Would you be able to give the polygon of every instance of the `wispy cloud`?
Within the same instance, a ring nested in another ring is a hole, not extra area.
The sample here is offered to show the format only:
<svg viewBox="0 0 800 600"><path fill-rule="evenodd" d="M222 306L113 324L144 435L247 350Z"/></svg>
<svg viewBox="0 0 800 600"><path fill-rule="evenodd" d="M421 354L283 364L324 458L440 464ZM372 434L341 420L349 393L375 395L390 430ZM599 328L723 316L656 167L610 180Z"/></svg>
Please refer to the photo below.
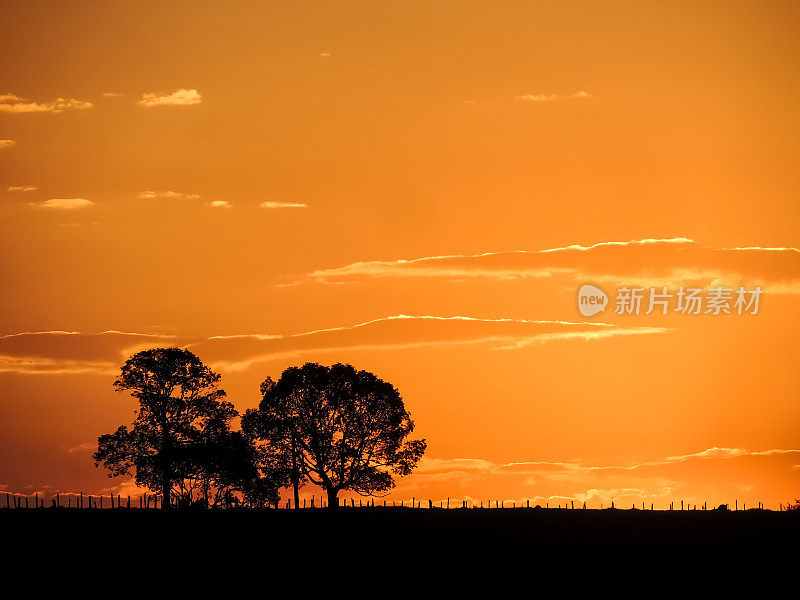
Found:
<svg viewBox="0 0 800 600"><path fill-rule="evenodd" d="M439 347L473 346L484 345L489 350L504 350L521 349L533 344L561 340L580 339L588 341L616 335L650 334L667 332L665 328L622 328L608 323L502 318L483 318L464 316L409 315L400 314L373 319L350 325L322 328L290 334L260 333L248 333L217 335L192 343L219 369L229 371L243 371L256 364L282 358L350 351L384 351ZM594 336L592 332L607 331L606 335Z"/></svg>
<svg viewBox="0 0 800 600"><path fill-rule="evenodd" d="M89 442L84 442L73 446L69 446L66 450L68 454L77 454L75 453L83 454L87 454L91 452L97 448L96 444Z"/></svg>
<svg viewBox="0 0 800 600"><path fill-rule="evenodd" d="M92 201L84 198L54 198L38 203L30 203L35 207L60 210L69 210L86 207L96 204Z"/></svg>
<svg viewBox="0 0 800 600"><path fill-rule="evenodd" d="M88 222L79 222L61 223L58 227L71 229L80 228L87 226L95 227L99 226L99 221L92 221Z"/></svg>
<svg viewBox="0 0 800 600"><path fill-rule="evenodd" d="M554 320L538 320L503 318L482 318L456 315L455 316L413 315L397 314L373 319L351 325L317 329L296 333L283 335L258 333L252 334L216 335L208 338L209 340L218 339L232 339L251 338L261 340L310 336L315 334L346 331L350 331L377 324L394 321L436 321L441 322L452 321L473 323L514 324L534 324L541 325L546 324L569 325L588 325L592 327L616 327L611 324L599 322L588 322L584 323Z"/></svg>
<svg viewBox="0 0 800 600"><path fill-rule="evenodd" d="M13 94L0 94L0 112L17 113L27 113L44 112L59 113L67 109L86 110L94 105L90 102L74 99L66 99L60 97L53 101L44 103L30 102Z"/></svg>
<svg viewBox="0 0 800 600"><path fill-rule="evenodd" d="M116 362L57 359L33 356L8 356L0 355L0 372L8 372L30 374L48 374L52 375L65 374L82 374L86 373L113 374L118 368Z"/></svg>
<svg viewBox="0 0 800 600"><path fill-rule="evenodd" d="M135 351L164 344L176 345L175 335L115 330L108 330L92 333L64 330L14 332L0 335L0 372L11 372L21 374L73 374L90 373L107 374L116 371L123 360Z"/></svg>
<svg viewBox="0 0 800 600"><path fill-rule="evenodd" d="M550 341L579 339L588 341L617 336L642 335L665 333L672 330L668 328L658 327L640 327L626 328L621 327L599 331L590 331L558 332L542 334L528 338L521 339L516 341L512 344L500 347L499 350L515 350L536 344L542 344Z"/></svg>
<svg viewBox="0 0 800 600"><path fill-rule="evenodd" d="M292 208L306 208L309 206L305 203L281 202L271 201L262 202L259 206L262 208L269 209Z"/></svg>
<svg viewBox="0 0 800 600"><path fill-rule="evenodd" d="M196 199L200 198L200 195L192 193L187 193L171 191L145 191L139 192L138 197L140 199Z"/></svg>
<svg viewBox="0 0 800 600"><path fill-rule="evenodd" d="M166 106L189 106L198 104L202 102L202 95L195 89L187 89L181 88L169 94L155 93L144 93L138 104L145 107Z"/></svg>
<svg viewBox="0 0 800 600"><path fill-rule="evenodd" d="M539 260L535 263L522 264L518 259L551 253L574 251L584 252L603 247L626 246L641 246L659 244L683 244L694 243L689 238L673 238L602 242L587 246L577 244L540 250L493 251L480 253L464 254L435 255L411 259L400 259L388 261L362 261L335 268L317 270L307 274L306 279L314 281L321 281L358 276L373 276L476 278L505 279L548 277L557 272L569 271L570 269L560 268L550 263Z"/></svg>
<svg viewBox="0 0 800 600"><path fill-rule="evenodd" d="M11 186L6 189L6 191L11 192L27 192L36 191L38 188L34 186Z"/></svg>
<svg viewBox="0 0 800 600"><path fill-rule="evenodd" d="M789 252L800 253L800 249L793 247L768 247L752 246L743 247L725 248L721 249L722 250L747 251L756 251L779 252Z"/></svg>
<svg viewBox="0 0 800 600"><path fill-rule="evenodd" d="M45 331L29 331L13 333L2 335L0 335L0 339L6 339L27 336L41 336L50 335L54 336L67 335L79 335L82 333L77 331L55 330L49 330Z"/></svg>
<svg viewBox="0 0 800 600"><path fill-rule="evenodd" d="M331 53L327 51L323 51L318 53L318 56L322 58L331 58Z"/></svg>
<svg viewBox="0 0 800 600"><path fill-rule="evenodd" d="M221 200L215 200L208 203L208 206L214 208L232 208L233 205L229 201Z"/></svg>
<svg viewBox="0 0 800 600"><path fill-rule="evenodd" d="M564 95L550 93L552 94L527 94L516 96L516 99L531 102L541 103L567 99L584 98L591 97L591 94L582 90L572 94Z"/></svg>
<svg viewBox="0 0 800 600"><path fill-rule="evenodd" d="M708 500L729 501L741 492L743 483L782 476L795 465L800 449L748 450L744 448L712 448L676 456L659 457L648 460L637 460L597 462L582 459L554 460L537 459L498 463L478 458L462 458L442 459L423 457L414 475L400 483L398 493L415 489L417 497L444 489L453 489L453 485L468 486L473 494L495 489L498 483L534 486L538 495L526 497L533 503L550 504L592 502L597 509L602 502L607 507L613 499L619 505L623 503L654 503L657 508L666 508L676 497L699 505ZM525 498L515 500L524 502Z"/></svg>
<svg viewBox="0 0 800 600"><path fill-rule="evenodd" d="M17 144L16 143L15 141L10 139L0 139L0 149L8 148L13 146Z"/></svg>
<svg viewBox="0 0 800 600"><path fill-rule="evenodd" d="M691 244L695 242L692 239L683 237L675 237L673 238L648 238L636 240L622 241L615 241L601 242L586 246L578 244L574 244L562 247L551 248L537 251L540 253L545 253L567 251L577 250L578 251L587 251L607 246L630 246L658 244Z"/></svg>
<svg viewBox="0 0 800 600"><path fill-rule="evenodd" d="M287 357L359 351L392 351L436 347L485 346L487 351L520 349L532 344L577 339L589 341L615 335L653 334L668 331L660 328L624 328L601 322L575 322L559 320L538 320L519 318L485 318L459 315L451 316L397 314L342 326L325 327L290 333L243 333L221 334L203 338L179 337L172 334L147 333L131 331L109 330L93 333L65 330L11 332L0 336L1 371L23 373L74 373L104 371L136 351L165 344L191 348L202 356L216 369L227 371L243 371L257 364ZM591 335L595 332L609 332L602 335Z"/></svg>
<svg viewBox="0 0 800 600"><path fill-rule="evenodd" d="M107 92L103 93L103 96L109 98L116 98L124 96L124 94L115 92Z"/></svg>
<svg viewBox="0 0 800 600"><path fill-rule="evenodd" d="M469 254L434 255L410 259L359 261L342 266L315 270L298 277L288 278L275 285L282 286L304 282L319 283L355 282L376 278L438 278L461 281L474 280L499 281L530 280L560 277L568 287L579 281L648 287L691 285L700 287L745 285L752 287L759 284L766 293L800 294L800 253L796 248L751 246L732 248L715 248L704 246L686 237L674 237L602 242L587 245L573 244L537 250L493 251Z"/></svg>

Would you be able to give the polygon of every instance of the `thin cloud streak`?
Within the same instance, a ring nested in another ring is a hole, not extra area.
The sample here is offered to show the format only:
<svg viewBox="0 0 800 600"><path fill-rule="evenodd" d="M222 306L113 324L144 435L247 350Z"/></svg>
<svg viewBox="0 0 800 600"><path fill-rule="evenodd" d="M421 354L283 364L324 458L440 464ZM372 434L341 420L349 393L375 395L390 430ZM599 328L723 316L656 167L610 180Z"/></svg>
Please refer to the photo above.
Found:
<svg viewBox="0 0 800 600"><path fill-rule="evenodd" d="M138 198L147 200L150 199L199 199L200 195L192 193L175 192L175 191L168 190L166 191L143 191L138 193Z"/></svg>
<svg viewBox="0 0 800 600"><path fill-rule="evenodd" d="M554 94L527 94L516 96L516 99L528 102L541 103L568 99L587 98L592 96L587 92L582 90L571 94L566 95Z"/></svg>
<svg viewBox="0 0 800 600"><path fill-rule="evenodd" d="M60 335L80 335L89 337L93 336L116 335L138 337L147 337L167 339L178 337L171 334L161 334L143 333L115 330L114 329L91 333L87 333L79 331L57 330L35 331L29 331L0 335L0 339L6 339L18 337L29 336Z"/></svg>
<svg viewBox="0 0 800 600"><path fill-rule="evenodd" d="M85 110L94 106L91 102L74 99L67 99L59 97L54 101L45 103L27 102L23 99L13 94L0 94L0 112L15 113L35 113L42 112L59 113L68 109Z"/></svg>
<svg viewBox="0 0 800 600"><path fill-rule="evenodd" d="M0 373L20 373L38 375L83 374L91 373L107 375L117 373L118 365L112 362L95 361L62 360L39 357L24 357L0 355Z"/></svg>
<svg viewBox="0 0 800 600"><path fill-rule="evenodd" d="M307 336L322 333L353 330L382 322L402 320L460 321L486 323L512 323L569 325L603 327L615 327L615 325L601 322L574 322L559 320L537 320L502 318L493 319L463 316L454 316L412 315L398 314L369 320L352 325L318 329L304 332L283 335L277 334L240 334L211 336L206 339L236 339L249 338L261 340L274 339L282 339Z"/></svg>
<svg viewBox="0 0 800 600"><path fill-rule="evenodd" d="M138 104L147 108L159 106L190 106L202 103L202 95L195 89L189 89L181 88L169 94L149 93L143 94L141 99Z"/></svg>
<svg viewBox="0 0 800 600"><path fill-rule="evenodd" d="M741 494L743 477L771 477L794 468L799 449L772 449L751 451L744 448L728 448L712 447L701 451L640 461L596 463L582 459L558 460L524 460L502 463L476 458L438 459L423 457L414 475L400 484L398 493L421 496L439 491L442 485L481 490L492 490L500 482L508 484L510 478L522 478L519 484L535 487L539 493L534 496L523 496L522 502L574 502L593 501L608 504L613 501L660 503L659 508L665 508L677 498L701 505L710 492L702 487L711 477L710 494L723 501L732 494ZM479 490L476 503L481 501ZM509 504L516 499L507 497Z"/></svg>
<svg viewBox="0 0 800 600"><path fill-rule="evenodd" d="M210 336L206 341L246 339L268 342L283 341L355 331L381 324L406 321L433 322L456 322L486 325L507 325L580 327L586 331L547 333L532 335L528 332L508 332L500 330L495 332L473 331L469 337L464 337L464 333L449 332L449 339L440 332L436 338L407 341L385 341L385 336L378 342L344 340L315 346L279 349L251 355L238 360L218 360L212 362L213 367L224 371L241 372L256 364L285 358L334 352L389 351L428 348L486 345L498 350L508 350L521 349L536 343L575 339L590 341L618 335L653 334L670 331L664 328L649 327L635 328L620 328L612 324L597 322L583 323L557 320L487 319L459 316L445 317L426 315L393 315L346 326L319 329L287 335L265 334L243 334Z"/></svg>
<svg viewBox="0 0 800 600"><path fill-rule="evenodd" d="M208 206L212 208L231 208L234 206L230 202L223 200L215 200L208 203Z"/></svg>
<svg viewBox="0 0 800 600"><path fill-rule="evenodd" d="M270 201L266 201L259 204L260 208L270 209L293 208L306 208L309 206L305 203L281 202Z"/></svg>
<svg viewBox="0 0 800 600"><path fill-rule="evenodd" d="M607 283L647 288L665 286L671 288L688 285L698 287L717 287L760 286L766 293L800 294L800 251L791 247L761 247L713 248L704 246L687 237L673 237L601 242L589 245L574 244L537 250L494 251L470 254L433 255L410 259L359 261L339 267L320 269L273 284L279 287L309 283L325 284L354 283L372 278L435 278L468 281L511 281L561 277L567 279L566 287L575 282Z"/></svg>
<svg viewBox="0 0 800 600"><path fill-rule="evenodd" d="M306 279L318 282L330 277L352 275L389 276L393 275L406 276L447 277L469 277L501 279L511 279L521 277L548 277L559 272L568 272L568 269L548 268L504 270L498 269L452 268L431 269L425 264L440 261L453 261L493 257L535 255L575 251L584 252L603 247L614 246L641 246L659 244L695 244L694 240L683 237L673 238L649 238L637 240L601 242L588 246L574 244L567 246L536 250L491 251L482 253L464 254L435 255L410 259L399 259L391 261L360 261L341 267L312 271L306 275ZM422 264L424 269L416 270L408 267Z"/></svg>
<svg viewBox="0 0 800 600"><path fill-rule="evenodd" d="M657 327L637 327L633 328L619 328L602 331L582 332L570 332L541 334L533 337L520 340L511 345L498 348L500 350L518 350L532 345L561 340L580 339L588 341L623 335L642 335L662 333L673 331L669 328Z"/></svg>
<svg viewBox="0 0 800 600"><path fill-rule="evenodd" d="M59 210L71 210L91 206L95 204L93 201L83 198L55 198L39 203L32 203L32 205L41 208Z"/></svg>

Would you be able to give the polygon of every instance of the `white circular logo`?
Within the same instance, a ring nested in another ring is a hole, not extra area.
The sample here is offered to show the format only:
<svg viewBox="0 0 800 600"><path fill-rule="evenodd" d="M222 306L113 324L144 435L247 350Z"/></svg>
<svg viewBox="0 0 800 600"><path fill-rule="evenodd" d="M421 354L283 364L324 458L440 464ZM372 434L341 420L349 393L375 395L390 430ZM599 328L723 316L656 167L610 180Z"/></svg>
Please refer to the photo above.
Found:
<svg viewBox="0 0 800 600"><path fill-rule="evenodd" d="M589 284L585 284L580 287L578 294L578 308L582 316L586 317L590 317L604 311L608 304L608 298L605 292L594 285Z"/></svg>

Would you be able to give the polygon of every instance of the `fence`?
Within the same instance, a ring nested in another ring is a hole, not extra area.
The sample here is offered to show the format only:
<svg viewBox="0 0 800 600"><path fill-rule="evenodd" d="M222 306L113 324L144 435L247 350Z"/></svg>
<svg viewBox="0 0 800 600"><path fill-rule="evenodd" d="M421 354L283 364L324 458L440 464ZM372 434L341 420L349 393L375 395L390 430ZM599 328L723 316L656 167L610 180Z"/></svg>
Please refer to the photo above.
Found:
<svg viewBox="0 0 800 600"><path fill-rule="evenodd" d="M64 500L61 493L51 497L49 504L37 493L32 496L10 493L6 493L6 509L27 509L58 508L99 510L104 509L158 509L161 505L161 496L146 493L133 498L129 495L124 498L119 494L97 495L85 495L81 492L77 494L65 494ZM546 501L544 507L539 504L531 505L531 501L527 500L518 506L515 500L491 500L486 503L462 499L459 507L454 500L452 507L450 498L436 502L428 498L425 503L413 497L409 503L404 500L394 501L382 500L382 508L444 509L458 508L465 509L491 509L494 501L494 509L521 508L532 509L588 510L586 502L576 508L574 499L552 507ZM681 499L679 509L674 501L662 510L675 511L709 511L707 501L700 505L686 503ZM357 506L354 498L340 500L339 506L343 508L375 508L375 498L371 497L365 502L359 498ZM302 509L327 508L323 494L316 503L316 495L302 500ZM274 505L275 509L292 509L292 502L289 498L281 505ZM790 510L798 505L779 504L778 511ZM631 504L631 510L649 510L644 501L640 508L635 504ZM754 508L761 510L768 510L762 502L758 502ZM247 506L238 502L234 505L229 503L225 508ZM735 499L733 511L739 511L739 501ZM608 508L615 509L619 508L613 500ZM728 505L720 505L717 510L728 510ZM648 505L650 511L657 510L652 502ZM747 510L747 505L743 502L741 510ZM601 510L607 507L600 503Z"/></svg>

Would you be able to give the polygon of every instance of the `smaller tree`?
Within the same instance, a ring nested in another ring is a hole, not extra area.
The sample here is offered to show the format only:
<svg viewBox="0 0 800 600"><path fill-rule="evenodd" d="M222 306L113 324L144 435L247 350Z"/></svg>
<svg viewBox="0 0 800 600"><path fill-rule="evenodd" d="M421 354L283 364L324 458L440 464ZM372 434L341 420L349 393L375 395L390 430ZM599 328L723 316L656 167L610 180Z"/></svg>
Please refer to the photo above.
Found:
<svg viewBox="0 0 800 600"><path fill-rule="evenodd" d="M277 464L296 486L306 479L326 490L330 509L338 506L338 493L345 489L364 495L371 495L387 491L395 485L394 476L409 475L427 448L425 440L407 440L415 426L397 390L371 373L357 370L350 365L338 364L328 367L311 362L302 366L286 369L276 383L267 378L262 387L262 399L258 411L248 411L243 418L243 430L252 437L263 441L264 455Z"/></svg>
<svg viewBox="0 0 800 600"><path fill-rule="evenodd" d="M100 436L94 457L95 465L107 467L112 477L133 473L137 484L162 494L162 508L169 509L173 493L185 503L191 504L198 497L208 502L211 484L224 488L233 486L233 481L247 470L246 463L250 456L244 447L245 439L230 432L230 422L238 414L231 403L224 400L226 392L218 387L220 376L204 365L198 357L188 350L177 348L159 348L139 352L127 360L114 384L117 391L128 391L140 403L132 427L121 426L114 432ZM238 486L244 489L244 482L238 479Z"/></svg>

